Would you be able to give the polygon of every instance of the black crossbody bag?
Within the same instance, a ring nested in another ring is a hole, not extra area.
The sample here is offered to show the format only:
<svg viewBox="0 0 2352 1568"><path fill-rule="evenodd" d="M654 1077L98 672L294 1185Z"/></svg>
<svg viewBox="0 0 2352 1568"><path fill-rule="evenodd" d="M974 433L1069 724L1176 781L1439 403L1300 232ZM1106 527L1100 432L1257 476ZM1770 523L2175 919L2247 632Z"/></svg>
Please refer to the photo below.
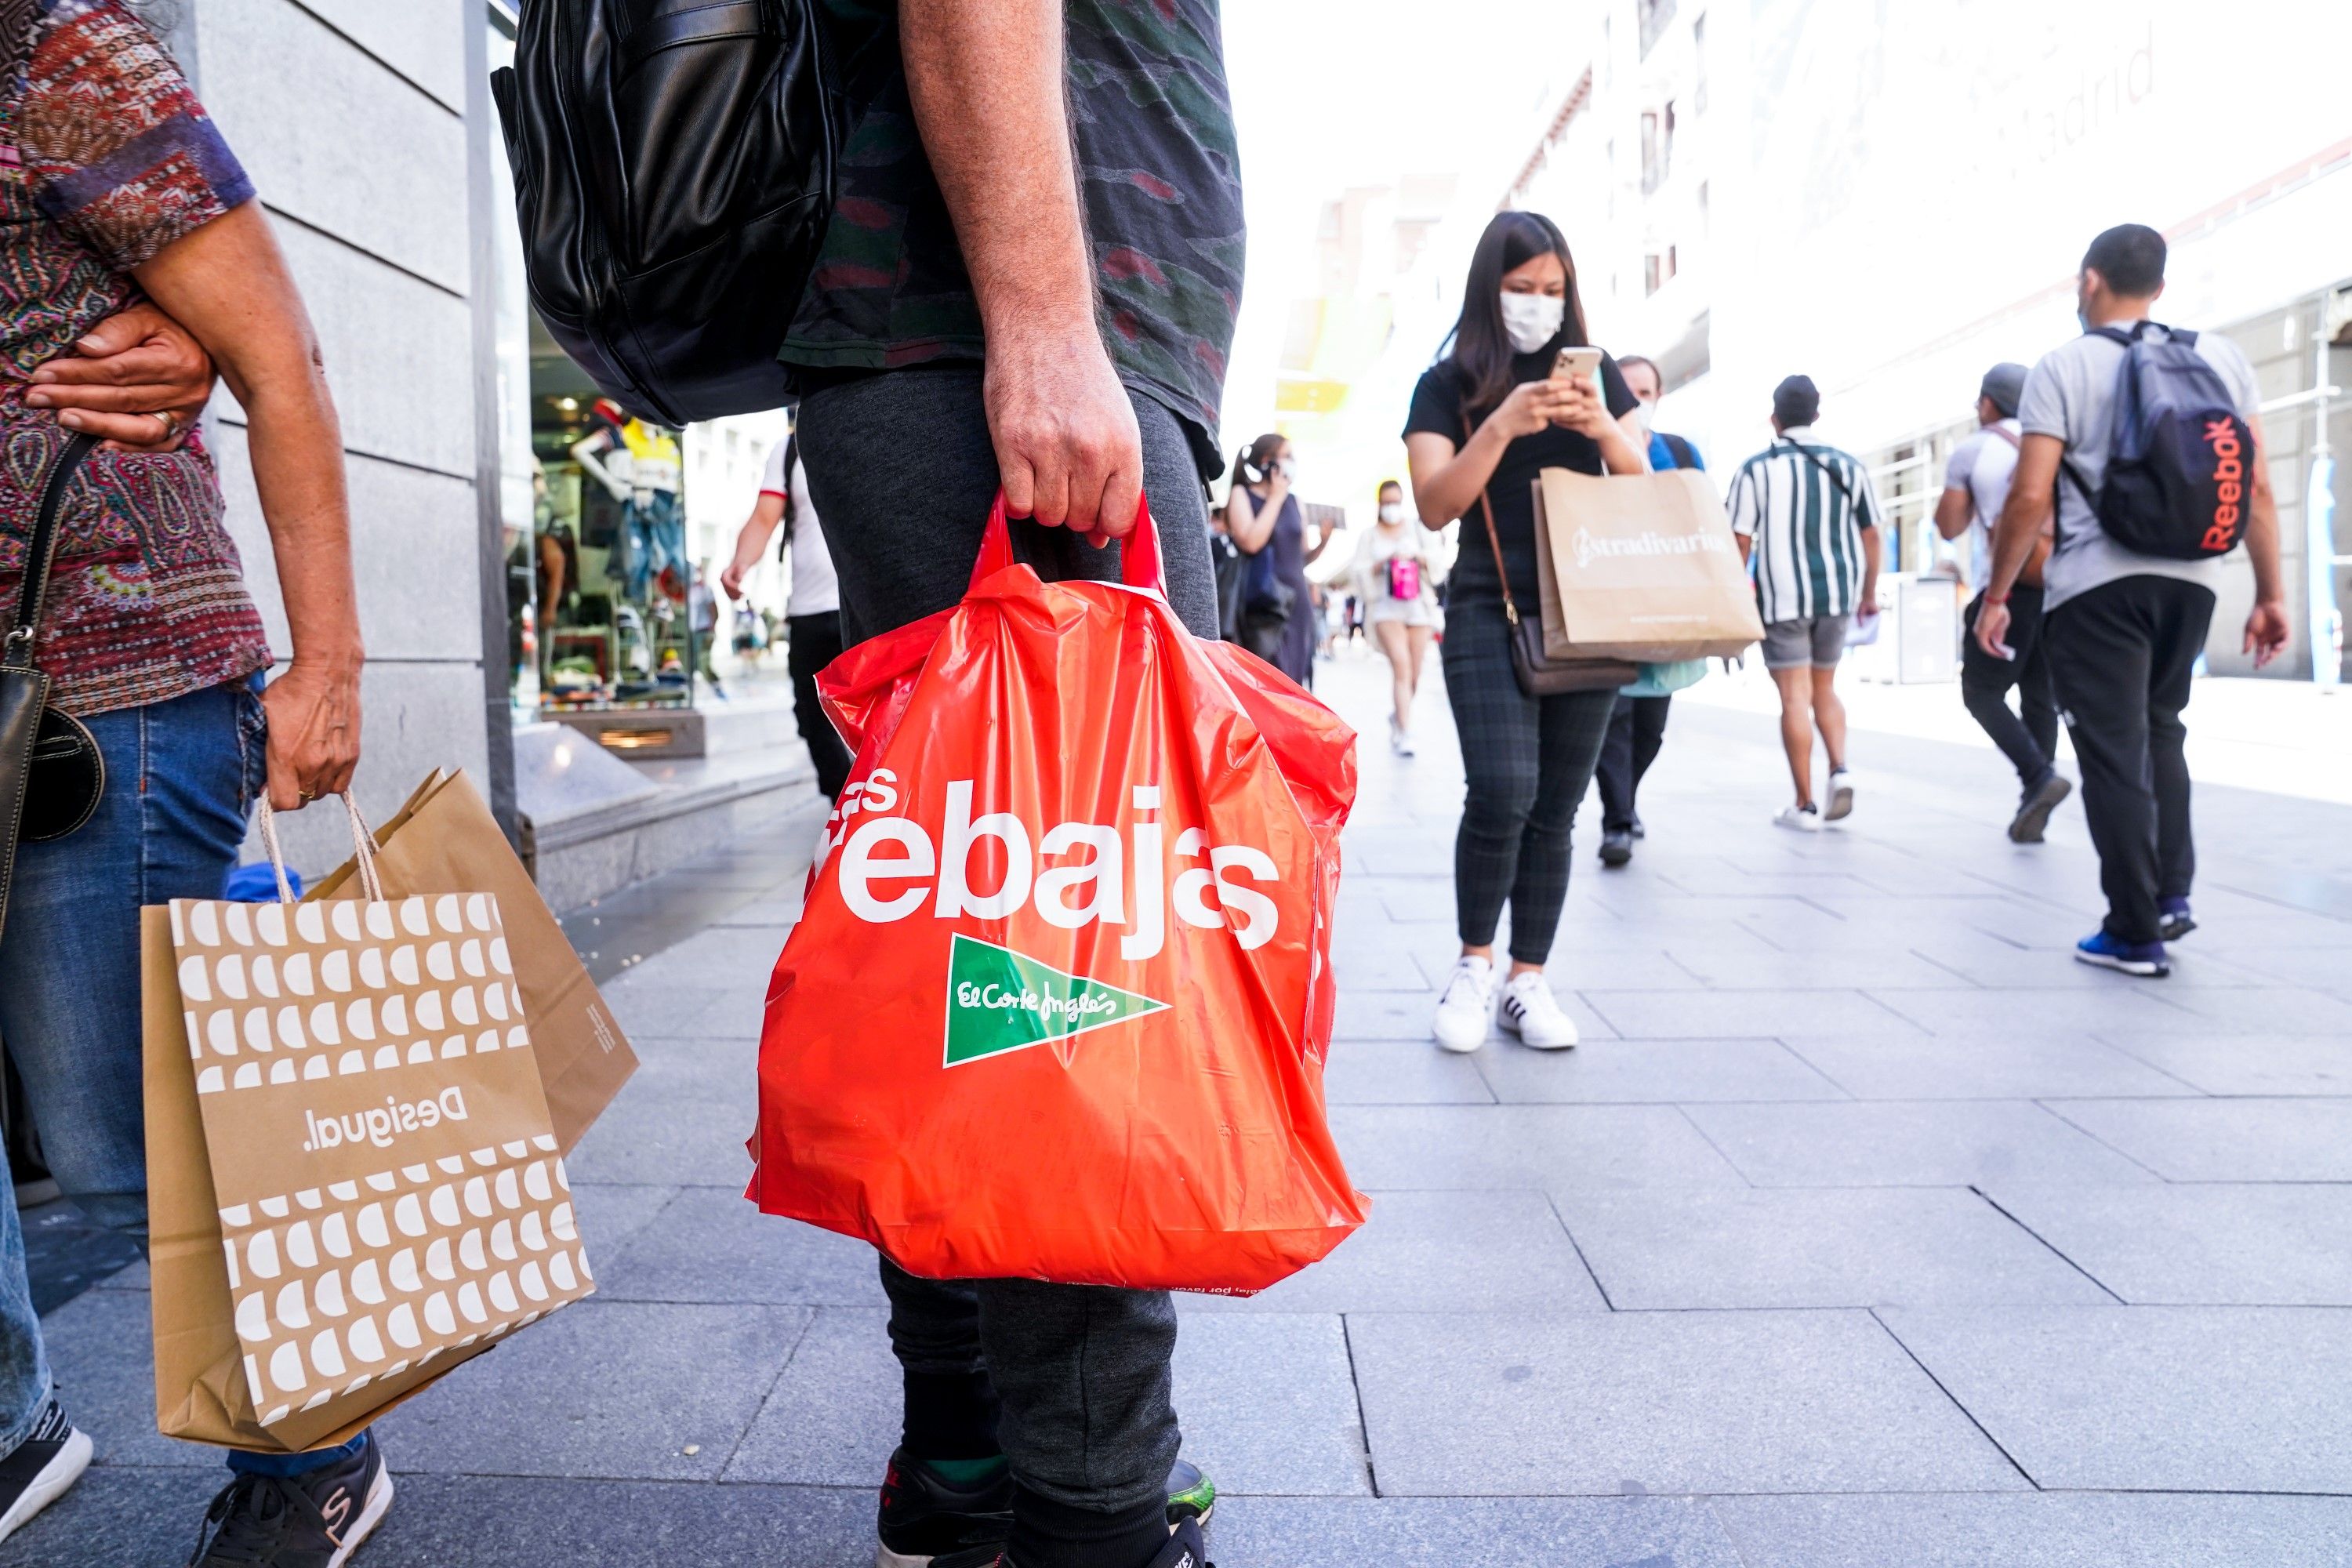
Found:
<svg viewBox="0 0 2352 1568"><path fill-rule="evenodd" d="M54 559L64 493L79 465L99 442L93 435L75 435L52 464L42 484L31 535L26 542L22 581L0 658L0 928L4 930L16 857L19 842L44 842L66 837L83 826L95 811L105 784L104 762L93 737L79 721L48 704L51 679L34 664L34 645Z"/></svg>

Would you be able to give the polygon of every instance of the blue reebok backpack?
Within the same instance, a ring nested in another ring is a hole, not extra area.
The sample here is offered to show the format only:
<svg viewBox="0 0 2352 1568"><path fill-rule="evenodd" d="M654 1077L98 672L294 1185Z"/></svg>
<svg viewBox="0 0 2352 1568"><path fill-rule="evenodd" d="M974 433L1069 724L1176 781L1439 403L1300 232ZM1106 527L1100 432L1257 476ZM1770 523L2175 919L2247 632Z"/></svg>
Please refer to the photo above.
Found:
<svg viewBox="0 0 2352 1568"><path fill-rule="evenodd" d="M2255 445L2251 426L2239 413L2227 387L2212 365L2194 349L2197 333L2162 327L2162 338L2148 338L2151 322L2142 321L2128 332L2110 326L2093 331L2126 347L2126 357L2119 368L2111 451L2102 489L2095 496L2069 463L2066 468L2110 539L2137 553L2190 562L2217 558L2236 547L2244 533L2252 491Z"/></svg>

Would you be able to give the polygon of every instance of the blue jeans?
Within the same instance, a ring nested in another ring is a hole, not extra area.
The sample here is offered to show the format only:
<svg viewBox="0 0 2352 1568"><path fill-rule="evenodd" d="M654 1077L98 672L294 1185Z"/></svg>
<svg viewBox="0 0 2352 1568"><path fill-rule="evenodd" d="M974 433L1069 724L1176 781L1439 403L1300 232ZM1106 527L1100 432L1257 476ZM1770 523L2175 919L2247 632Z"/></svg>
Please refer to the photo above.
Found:
<svg viewBox="0 0 2352 1568"><path fill-rule="evenodd" d="M625 510L626 560L625 571L625 594L631 604L648 604L653 582L664 564L676 569L683 590L691 590L686 554L684 519L676 493L652 490L645 503L630 502Z"/></svg>
<svg viewBox="0 0 2352 1568"><path fill-rule="evenodd" d="M20 847L5 933L0 933L0 1036L18 1068L48 1164L63 1192L95 1221L146 1240L140 942L140 908L180 898L218 898L246 834L247 814L266 782L265 724L257 677L148 706L85 717L105 760L106 786L95 816L71 837ZM51 1397L50 1374L30 1298L21 1229L5 1162L0 1160L0 1455L20 1445Z"/></svg>

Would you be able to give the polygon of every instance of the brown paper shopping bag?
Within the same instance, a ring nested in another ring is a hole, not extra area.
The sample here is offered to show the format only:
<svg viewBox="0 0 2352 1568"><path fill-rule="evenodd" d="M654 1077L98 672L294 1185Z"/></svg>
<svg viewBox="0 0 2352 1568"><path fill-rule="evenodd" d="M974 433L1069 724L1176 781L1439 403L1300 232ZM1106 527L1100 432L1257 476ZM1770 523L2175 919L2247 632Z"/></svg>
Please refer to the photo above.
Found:
<svg viewBox="0 0 2352 1568"><path fill-rule="evenodd" d="M296 904L184 900L143 911L147 1090L158 1417L165 1434L255 1449L300 1449L339 1440L451 1366L593 1289L496 897L482 891L385 898L354 811L360 899ZM278 857L266 807L264 843Z"/></svg>
<svg viewBox="0 0 2352 1568"><path fill-rule="evenodd" d="M1751 586L1722 506L1704 471L1685 469L1636 476L1595 476L1546 468L1533 485L1539 544L1550 556L1542 586L1546 647L1552 658L1602 657L1658 663L1739 654L1763 636Z"/></svg>
<svg viewBox="0 0 2352 1568"><path fill-rule="evenodd" d="M375 868L390 898L481 890L496 898L505 923L506 939L530 1024L533 1046L560 1147L567 1154L634 1073L638 1060L562 930L466 775L435 771L376 834ZM348 898L356 896L355 864L349 862L314 886L310 898Z"/></svg>

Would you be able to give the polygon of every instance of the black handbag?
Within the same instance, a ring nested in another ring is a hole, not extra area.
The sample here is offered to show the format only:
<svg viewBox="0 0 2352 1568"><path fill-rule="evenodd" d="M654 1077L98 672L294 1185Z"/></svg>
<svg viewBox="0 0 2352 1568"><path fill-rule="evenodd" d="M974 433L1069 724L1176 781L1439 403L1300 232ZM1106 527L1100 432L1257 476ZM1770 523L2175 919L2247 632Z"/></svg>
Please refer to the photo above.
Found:
<svg viewBox="0 0 2352 1568"><path fill-rule="evenodd" d="M530 297L551 335L598 386L633 413L673 426L707 417L780 407L787 399L786 372L776 357L822 247L834 205L835 162L845 133L816 0L523 0L513 67L495 72L491 83L514 175Z"/></svg>
<svg viewBox="0 0 2352 1568"><path fill-rule="evenodd" d="M0 654L0 929L4 929L16 856L19 842L42 842L66 837L87 822L95 810L105 784L103 759L90 732L75 718L47 705L51 679L34 664L35 640L56 551L58 516L68 481L99 438L86 434L72 437L44 479L25 553L21 586Z"/></svg>
<svg viewBox="0 0 2352 1568"><path fill-rule="evenodd" d="M1640 668L1629 662L1605 658L1555 658L1547 652L1541 621L1523 621L1516 607L1486 489L1482 486L1478 498L1496 566L1509 628L1509 645L1515 677L1524 695L1538 698L1590 690L1613 690L1641 679ZM1465 445L1469 428L1465 415Z"/></svg>

